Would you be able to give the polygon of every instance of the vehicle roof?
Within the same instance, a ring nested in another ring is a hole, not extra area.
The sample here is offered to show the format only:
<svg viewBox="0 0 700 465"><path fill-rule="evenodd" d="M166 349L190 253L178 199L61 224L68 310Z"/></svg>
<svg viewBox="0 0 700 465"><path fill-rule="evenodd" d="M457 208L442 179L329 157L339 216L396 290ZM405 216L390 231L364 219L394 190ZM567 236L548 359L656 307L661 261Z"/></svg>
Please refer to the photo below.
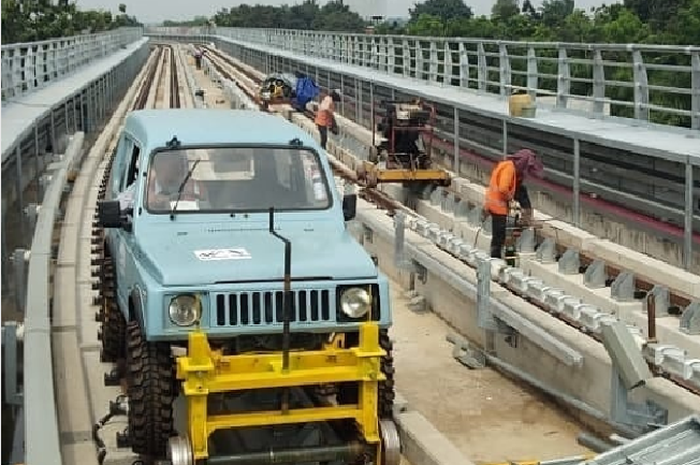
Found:
<svg viewBox="0 0 700 465"><path fill-rule="evenodd" d="M315 140L302 129L281 117L260 111L224 109L159 109L155 110L133 110L128 116L124 128L142 144L150 149L163 146L175 136L183 145L198 144L241 143L257 143L288 144L291 139L298 138L306 146L316 146Z"/></svg>

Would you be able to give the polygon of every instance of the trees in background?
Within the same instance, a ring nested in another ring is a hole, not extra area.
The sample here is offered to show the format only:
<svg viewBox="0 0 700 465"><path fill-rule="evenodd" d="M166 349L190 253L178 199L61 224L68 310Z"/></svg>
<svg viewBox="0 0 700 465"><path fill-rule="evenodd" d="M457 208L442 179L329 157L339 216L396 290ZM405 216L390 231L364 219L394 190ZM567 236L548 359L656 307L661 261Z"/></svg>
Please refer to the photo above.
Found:
<svg viewBox="0 0 700 465"><path fill-rule="evenodd" d="M545 0L536 8L533 0L493 0L491 17L475 16L467 0L425 0L417 2L409 11L409 20L402 24L393 19L375 26L375 33L446 37L466 37L505 40L624 43L700 44L700 0L630 0L585 10L576 7L575 0ZM218 26L278 28L362 32L370 24L349 8L344 0L331 0L320 6L321 0L290 0L298 3L277 7L266 5L243 5L221 9L211 18ZM164 25L203 25L203 16L191 21L166 21Z"/></svg>
<svg viewBox="0 0 700 465"><path fill-rule="evenodd" d="M584 11L576 7L575 0L543 0L541 7L535 7L532 0L494 0L490 18L474 15L468 0L425 0L417 2L409 11L409 20L405 23L391 21L375 26L375 32L381 34L403 34L446 37L469 37L502 40L629 43L635 42L673 44L700 44L700 0L629 0ZM127 25L140 25L136 19L127 15L125 3L118 4L118 14L99 10L78 10L74 1L64 0L2 0L2 43L23 42L77 34L83 32L96 32ZM221 9L211 17L201 15L187 21L164 21L165 26L204 26L212 19L218 26L279 28L363 32L368 23L342 0L331 0L323 3L319 0L289 0L293 5L274 6L264 5L243 5Z"/></svg>
<svg viewBox="0 0 700 465"><path fill-rule="evenodd" d="M700 44L700 0L628 0L610 5L605 4L587 11L577 8L574 0L544 0L537 9L531 0L494 0L490 18L473 16L471 10L463 0L425 0L410 11L410 21L401 28L393 24L381 24L376 32L383 33L451 37L467 37L503 40L622 43L650 43L696 45Z"/></svg>
<svg viewBox="0 0 700 465"><path fill-rule="evenodd" d="M457 37L536 42L623 43L642 43L692 45L700 45L700 0L629 0L586 10L576 8L575 0L544 0L539 8L533 5L534 0L494 0L490 17L475 16L467 0L426 0L417 2L410 10L407 22L392 21L373 25L376 34L400 34L437 37ZM319 0L290 0L294 5L275 6L246 4L218 10L212 17L198 16L188 21L164 21L165 26L203 26L211 23L225 27L278 28L351 32L363 32L369 24L342 0L329 0L321 5ZM67 0L2 0L2 43L26 42L87 32L96 32L127 25L138 25L136 19L127 15L125 4L119 4L117 16L105 11L80 11ZM649 70L649 83L690 89L690 74L663 70ZM672 96L652 91L651 102L686 109L690 109L690 97L682 94ZM646 62L676 65L690 65L690 55L671 55L644 53ZM553 59L538 63L540 73L556 75L556 50L537 51L542 57ZM630 82L634 69L606 67L606 78ZM632 100L633 88L610 88L606 88L606 96L620 100ZM591 76L590 65L576 63L571 66L572 75ZM579 94L590 94L590 83L572 82L572 92ZM603 60L630 60L629 52L618 55L605 51ZM686 124L686 117L663 115L651 117ZM569 57L591 59L593 51L582 49ZM614 108L613 113L626 116L634 110L628 107ZM525 60L512 64L513 71L524 71ZM489 66L497 66L497 56L489 56ZM553 86L555 82L541 79L540 86ZM514 81L525 77L513 74Z"/></svg>
<svg viewBox="0 0 700 465"><path fill-rule="evenodd" d="M127 15L126 5L122 4L118 6L119 13L115 15L108 11L96 10L79 10L74 2L63 0L54 1L48 0L2 0L2 11L1 15L2 29L2 44L37 41L70 36L83 33L93 33L113 29L124 26L137 26L141 24L135 18Z"/></svg>
<svg viewBox="0 0 700 465"><path fill-rule="evenodd" d="M408 21L403 23L393 20L374 25L375 34L388 34L439 37L456 37L535 42L611 43L700 44L700 0L629 0L586 10L577 8L575 0L545 0L536 8L534 0L494 0L490 17L474 15L468 0L424 0L418 2L409 11ZM332 0L321 6L317 0L305 0L300 3L278 7L258 5L244 5L222 9L212 17L217 26L279 28L357 32L362 32L368 24L341 0ZM690 89L690 73L649 69L649 84ZM690 98L684 94L672 95L651 91L651 103L690 110ZM557 50L551 47L538 50L538 72L557 76ZM681 65L690 65L690 55L672 55L644 53L645 62ZM619 67L606 66L606 78L615 81L633 82L633 66ZM606 97L631 102L634 96L634 88L606 86ZM513 85L525 85L526 59L511 61ZM570 68L572 78L591 79L592 65L574 62ZM689 118L652 112L651 119L682 125L689 124ZM574 79L571 83L572 94L591 95L592 84ZM498 45L487 45L487 66L498 68ZM604 51L602 59L612 61L631 61L631 54ZM569 58L591 60L594 52L583 48L569 51ZM617 104L611 110L614 115L632 116L634 108ZM540 78L539 87L556 89L556 78ZM508 52L514 56L526 54L525 48L511 45ZM474 43L466 45L471 52L477 51ZM402 57L396 57L397 66L403 66ZM477 73L476 67L472 66L469 73ZM443 65L439 65L438 74L443 72Z"/></svg>
<svg viewBox="0 0 700 465"><path fill-rule="evenodd" d="M367 24L361 16L352 10L341 0L331 0L321 6L317 0L305 0L292 6L286 5L278 7L263 5L242 5L235 7L221 9L212 18L217 26L236 27L287 28L294 29L321 30L356 32L363 31Z"/></svg>

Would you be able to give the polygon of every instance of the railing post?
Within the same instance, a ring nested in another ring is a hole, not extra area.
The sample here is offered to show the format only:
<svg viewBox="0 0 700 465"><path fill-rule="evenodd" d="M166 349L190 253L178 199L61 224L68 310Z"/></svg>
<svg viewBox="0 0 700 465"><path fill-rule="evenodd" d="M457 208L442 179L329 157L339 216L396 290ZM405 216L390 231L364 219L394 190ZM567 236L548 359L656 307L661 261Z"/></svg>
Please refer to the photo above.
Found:
<svg viewBox="0 0 700 465"><path fill-rule="evenodd" d="M691 128L696 129L700 129L700 52L693 52L691 59L691 109L692 113L691 120Z"/></svg>
<svg viewBox="0 0 700 465"><path fill-rule="evenodd" d="M425 73L424 66L425 59L424 58L423 42L420 40L416 40L415 43L416 48L415 53L415 59L416 65L415 74L415 78L419 80L423 80L423 77Z"/></svg>
<svg viewBox="0 0 700 465"><path fill-rule="evenodd" d="M402 44L403 49L402 60L403 64L402 69L403 76L409 78L411 77L411 61L412 61L410 44L408 39L403 39Z"/></svg>
<svg viewBox="0 0 700 465"><path fill-rule="evenodd" d="M24 199L22 177L23 179L22 159L22 155L20 147L20 144L18 144L15 150L15 159L17 179L16 180L17 197L17 201L20 218L20 230L20 237L25 237L25 223L23 214L24 204Z"/></svg>
<svg viewBox="0 0 700 465"><path fill-rule="evenodd" d="M693 262L693 214L694 210L693 185L693 166L690 159L688 159L685 164L685 204L684 227L684 232L683 265L685 270L690 270Z"/></svg>
<svg viewBox="0 0 700 465"><path fill-rule="evenodd" d="M465 88L469 88L470 78L470 69L469 56L467 52L466 45L463 41L459 41L459 63L460 73L459 86Z"/></svg>
<svg viewBox="0 0 700 465"><path fill-rule="evenodd" d="M506 44L499 44L499 72L500 94L502 97L506 97L512 93L511 78L512 80L510 61Z"/></svg>
<svg viewBox="0 0 700 465"><path fill-rule="evenodd" d="M478 90L482 92L487 92L488 70L486 56L484 47L483 42L479 42L477 46L478 62Z"/></svg>
<svg viewBox="0 0 700 465"><path fill-rule="evenodd" d="M536 99L538 86L539 85L538 78L538 67L537 56L535 48L529 45L527 52L527 92L533 101L533 103Z"/></svg>
<svg viewBox="0 0 700 465"><path fill-rule="evenodd" d="M452 54L451 43L446 40L443 47L444 51L443 68L443 84L448 86L452 86L453 66L453 59Z"/></svg>
<svg viewBox="0 0 700 465"><path fill-rule="evenodd" d="M19 348L18 339L21 340L18 336L19 325L14 321L8 321L2 325L2 344L4 347L3 368L4 376L4 384L3 388L6 401L9 405L18 406L22 406L22 394L19 389L18 382L18 362Z"/></svg>
<svg viewBox="0 0 700 465"><path fill-rule="evenodd" d="M602 54L600 49L596 49L594 52L593 77L593 87L594 107L594 111L596 114L603 115L605 111L605 72L603 62Z"/></svg>
<svg viewBox="0 0 700 465"><path fill-rule="evenodd" d="M568 100L570 93L570 70L567 51L563 46L560 46L558 50L558 65L557 94L556 107L565 109L567 108Z"/></svg>
<svg viewBox="0 0 700 465"><path fill-rule="evenodd" d="M644 120L649 120L649 94L648 81L646 69L641 52L637 50L633 50L633 66L634 88L634 115L635 119Z"/></svg>
<svg viewBox="0 0 700 465"><path fill-rule="evenodd" d="M15 250L11 258L14 274L14 290L16 309L18 312L25 313L26 301L26 294L27 290L26 283L27 260L29 254L27 250L19 248Z"/></svg>
<svg viewBox="0 0 700 465"><path fill-rule="evenodd" d="M429 57L429 69L428 82L438 82L438 72L440 63L438 49L439 51L438 45L436 40L430 40Z"/></svg>
<svg viewBox="0 0 700 465"><path fill-rule="evenodd" d="M580 227L581 223L580 206L580 142L578 138L574 138L573 155L573 180L572 193L573 197L572 202L572 208L573 222L575 226Z"/></svg>
<svg viewBox="0 0 700 465"><path fill-rule="evenodd" d="M453 118L454 122L453 133L453 170L458 177L460 174L460 111L455 105L453 108Z"/></svg>
<svg viewBox="0 0 700 465"><path fill-rule="evenodd" d="M405 227L406 213L400 210L397 210L394 216L395 222L395 232L394 263L397 268L402 269L405 264L404 248L405 238Z"/></svg>

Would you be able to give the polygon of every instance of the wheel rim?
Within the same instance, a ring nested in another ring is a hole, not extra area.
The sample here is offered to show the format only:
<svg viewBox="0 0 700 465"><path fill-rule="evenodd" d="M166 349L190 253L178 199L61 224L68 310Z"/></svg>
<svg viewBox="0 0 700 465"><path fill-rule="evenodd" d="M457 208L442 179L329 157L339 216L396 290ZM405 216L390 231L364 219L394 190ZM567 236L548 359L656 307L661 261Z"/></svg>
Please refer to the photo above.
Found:
<svg viewBox="0 0 700 465"><path fill-rule="evenodd" d="M400 437L395 424L392 420L385 419L380 421L380 431L382 442L382 465L400 465L401 459Z"/></svg>
<svg viewBox="0 0 700 465"><path fill-rule="evenodd" d="M172 465L193 465L194 463L190 441L187 437L177 436L171 437L168 443L167 458Z"/></svg>

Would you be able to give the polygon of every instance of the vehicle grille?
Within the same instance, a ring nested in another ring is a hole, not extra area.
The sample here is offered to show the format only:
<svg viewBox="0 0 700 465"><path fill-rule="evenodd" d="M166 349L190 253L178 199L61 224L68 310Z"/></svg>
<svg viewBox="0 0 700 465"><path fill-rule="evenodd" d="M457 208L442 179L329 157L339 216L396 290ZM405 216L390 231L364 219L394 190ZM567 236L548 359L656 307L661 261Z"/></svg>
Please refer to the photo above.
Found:
<svg viewBox="0 0 700 465"><path fill-rule="evenodd" d="M219 326L242 325L258 325L283 323L283 291L264 291L260 292L244 292L215 295L216 315L215 325ZM318 322L331 321L331 294L329 290L301 290L292 292L293 297L291 322Z"/></svg>

